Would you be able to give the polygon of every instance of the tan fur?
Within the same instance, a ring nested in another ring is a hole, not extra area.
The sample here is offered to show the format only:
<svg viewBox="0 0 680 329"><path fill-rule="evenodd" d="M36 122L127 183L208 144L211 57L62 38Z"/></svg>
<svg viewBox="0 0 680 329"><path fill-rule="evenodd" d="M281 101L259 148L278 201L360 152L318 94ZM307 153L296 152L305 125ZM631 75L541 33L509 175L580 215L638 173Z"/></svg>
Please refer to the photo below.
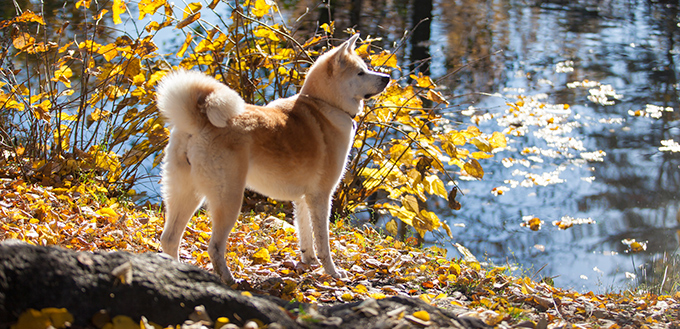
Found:
<svg viewBox="0 0 680 329"><path fill-rule="evenodd" d="M163 251L177 259L179 242L188 221L205 197L213 220L213 230L208 251L215 270L225 282L234 282L224 258L227 237L234 225L240 210L244 189L248 188L276 199L294 201L295 215L303 262L312 264L318 258L328 274L338 278L346 277L345 271L335 267L331 257L328 239L328 220L332 195L342 176L354 134L353 117L362 111L363 98L382 92L389 81L389 76L367 70L366 66L353 51L357 35L318 59L309 72L300 94L289 98L276 100L265 107L246 104L234 91L210 77L197 72L177 71L162 80L158 92L158 107L173 127L162 168L163 195L166 206L166 223L161 239Z"/></svg>

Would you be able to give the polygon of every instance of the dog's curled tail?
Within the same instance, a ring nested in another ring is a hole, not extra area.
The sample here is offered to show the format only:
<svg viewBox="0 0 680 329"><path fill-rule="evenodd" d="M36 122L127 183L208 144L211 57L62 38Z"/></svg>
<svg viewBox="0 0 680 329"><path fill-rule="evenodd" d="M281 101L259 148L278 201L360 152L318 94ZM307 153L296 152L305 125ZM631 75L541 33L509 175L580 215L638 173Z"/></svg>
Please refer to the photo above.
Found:
<svg viewBox="0 0 680 329"><path fill-rule="evenodd" d="M174 128L189 133L195 133L208 123L218 127L225 127L230 119L242 113L245 109L245 103L238 93L215 79L198 71L189 71L179 70L171 72L160 81L157 91L157 104L160 111Z"/></svg>

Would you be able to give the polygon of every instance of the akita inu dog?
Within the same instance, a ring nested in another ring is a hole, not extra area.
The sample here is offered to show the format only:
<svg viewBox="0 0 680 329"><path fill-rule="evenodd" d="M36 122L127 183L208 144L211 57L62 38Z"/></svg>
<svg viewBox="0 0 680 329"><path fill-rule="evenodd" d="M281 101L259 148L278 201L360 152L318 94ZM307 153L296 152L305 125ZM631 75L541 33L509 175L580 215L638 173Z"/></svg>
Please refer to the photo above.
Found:
<svg viewBox="0 0 680 329"><path fill-rule="evenodd" d="M195 71L177 71L169 73L160 83L157 95L157 104L160 111L167 119L172 129L162 165L162 192L166 210L166 220L161 239L163 251L177 260L180 239L190 218L205 199L212 218L213 228L208 250L214 269L225 283L235 282L225 260L226 240L239 215L245 187L275 199L293 201L295 219L303 262L309 264L319 260L328 274L336 278L345 278L348 274L334 265L329 244L328 227L332 195L343 175L355 132L353 118L363 111L363 100L382 92L391 80L388 75L371 71L354 50L359 34L355 35L341 45L321 56L310 68L300 93L291 97L277 100L265 106L249 105L233 90L211 77Z"/></svg>

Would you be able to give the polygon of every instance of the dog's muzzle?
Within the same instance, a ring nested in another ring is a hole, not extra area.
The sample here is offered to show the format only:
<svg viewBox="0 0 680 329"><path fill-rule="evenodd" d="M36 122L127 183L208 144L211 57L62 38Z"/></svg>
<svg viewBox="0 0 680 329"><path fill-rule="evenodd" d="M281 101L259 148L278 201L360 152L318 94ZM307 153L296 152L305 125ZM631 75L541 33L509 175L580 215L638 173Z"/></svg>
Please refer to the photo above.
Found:
<svg viewBox="0 0 680 329"><path fill-rule="evenodd" d="M389 75L375 72L374 74L380 77L379 86L379 90L378 92L364 95L364 98L367 99L372 97L382 92L386 87L389 83L391 79Z"/></svg>

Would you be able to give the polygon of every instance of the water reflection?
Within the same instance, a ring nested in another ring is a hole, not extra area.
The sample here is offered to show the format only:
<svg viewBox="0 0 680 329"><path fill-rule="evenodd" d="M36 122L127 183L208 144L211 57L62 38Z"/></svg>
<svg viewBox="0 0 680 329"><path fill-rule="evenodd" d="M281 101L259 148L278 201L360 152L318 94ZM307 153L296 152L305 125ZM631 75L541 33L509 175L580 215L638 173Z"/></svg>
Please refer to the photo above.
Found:
<svg viewBox="0 0 680 329"><path fill-rule="evenodd" d="M560 169L559 176L565 183L538 187L517 187L500 196L491 195L491 189L504 184L516 167L506 169L499 160L505 157L518 157L517 151L506 151L486 163L487 176L483 182L464 182L463 211L447 213L450 223L464 223L466 228L454 227L455 240L471 249L477 256L497 263L516 262L535 271L547 264L540 275L555 276L557 285L597 291L624 288L646 278L639 265L645 265L647 280L657 280L667 272L657 259L666 257L671 265L677 263L670 255L678 249L677 235L680 183L680 154L659 151L661 140L680 140L678 85L678 1L470 1L432 1L432 9L406 1L354 1L332 1L332 8L317 8L317 12L307 14L300 25L312 30L323 12L332 14L339 29L354 26L366 34L384 37L383 46L390 49L417 23L414 8L432 14L429 41L415 39L418 45L427 45L432 60L430 70L435 77L444 77L440 82L454 102L450 119L469 122L460 112L472 104L479 111L499 115L518 94L532 95L547 94L546 103L571 105L571 120L579 123L567 136L580 140L588 151L603 150L607 155L602 162L573 163L565 159L542 158L542 163L532 161L529 168L539 173ZM604 105L588 100L591 88L568 88L567 83L585 80L608 84L621 98L612 100L614 105ZM598 224L577 226L563 231L549 224L563 216L594 219ZM629 111L644 111L648 104L673 108L673 112L663 112L660 118L630 115ZM522 216L537 216L547 223L541 231L533 232L519 226ZM620 241L626 237L648 242L646 251L632 256ZM397 50L402 64L422 60L408 43ZM543 142L530 134L514 140L513 148L519 150ZM299 18L305 7L314 8L316 1L299 1L293 10ZM479 124L487 131L503 129L494 119ZM558 70L558 64L573 61L572 70ZM504 97L487 97L484 93L502 93ZM626 272L637 274L635 281L626 276Z"/></svg>

